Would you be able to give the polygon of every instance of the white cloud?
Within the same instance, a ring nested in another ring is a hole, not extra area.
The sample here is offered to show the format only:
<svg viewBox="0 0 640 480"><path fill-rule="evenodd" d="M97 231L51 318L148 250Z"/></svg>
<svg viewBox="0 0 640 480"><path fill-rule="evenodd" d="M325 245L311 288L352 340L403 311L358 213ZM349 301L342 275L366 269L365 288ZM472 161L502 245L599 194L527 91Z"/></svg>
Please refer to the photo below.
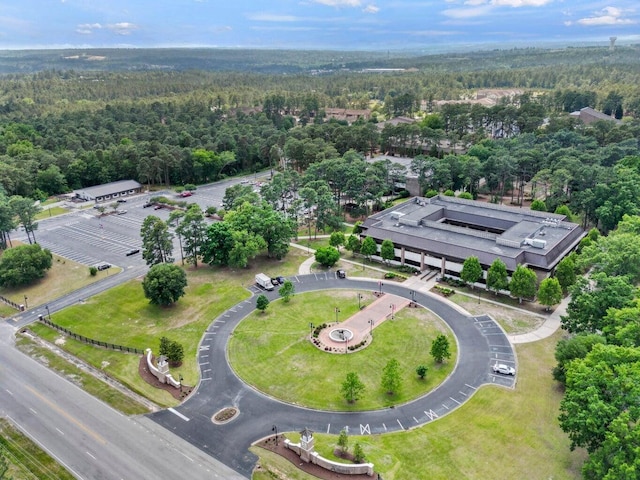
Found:
<svg viewBox="0 0 640 480"><path fill-rule="evenodd" d="M608 6L600 11L594 12L592 16L580 19L575 22L581 25L587 26L610 25L628 25L637 23L636 21L628 18L624 18L626 11L615 7ZM565 25L571 25L573 22L565 22Z"/></svg>
<svg viewBox="0 0 640 480"><path fill-rule="evenodd" d="M458 19L471 18L488 15L491 11L491 7L487 5L483 5L470 8L453 8L442 11L442 14L448 17Z"/></svg>
<svg viewBox="0 0 640 480"><path fill-rule="evenodd" d="M368 5L363 9L363 12L367 13L371 13L373 14L377 13L380 9L380 8L372 4Z"/></svg>
<svg viewBox="0 0 640 480"><path fill-rule="evenodd" d="M328 6L343 7L343 6L348 7L358 7L362 4L361 0L312 0L313 2Z"/></svg>
<svg viewBox="0 0 640 480"><path fill-rule="evenodd" d="M99 23L95 23L91 24L81 24L77 25L76 29L76 33L82 34L85 35L92 34L94 31L102 28L102 25Z"/></svg>
<svg viewBox="0 0 640 480"><path fill-rule="evenodd" d="M248 17L251 20L257 21L274 22L294 22L299 20L299 18L292 15L281 15L265 13L257 13L259 14L254 14Z"/></svg>
<svg viewBox="0 0 640 480"><path fill-rule="evenodd" d="M491 3L492 5L501 6L508 6L516 8L530 6L536 7L540 7L550 3L554 0L492 0Z"/></svg>
<svg viewBox="0 0 640 480"><path fill-rule="evenodd" d="M126 22L121 22L107 25L108 29L119 35L128 35L139 28L138 26L132 23Z"/></svg>

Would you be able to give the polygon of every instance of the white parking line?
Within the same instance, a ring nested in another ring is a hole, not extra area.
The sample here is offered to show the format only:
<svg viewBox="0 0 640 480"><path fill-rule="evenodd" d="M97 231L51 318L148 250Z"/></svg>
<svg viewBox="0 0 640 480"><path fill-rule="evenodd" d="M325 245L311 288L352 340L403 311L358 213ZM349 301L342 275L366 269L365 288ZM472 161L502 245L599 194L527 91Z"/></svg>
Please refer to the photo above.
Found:
<svg viewBox="0 0 640 480"><path fill-rule="evenodd" d="M402 429L402 430L406 430L405 429L399 420L398 418L397 421L397 422Z"/></svg>
<svg viewBox="0 0 640 480"><path fill-rule="evenodd" d="M449 397L450 399L456 403L456 404L461 405L461 403L452 397Z"/></svg>

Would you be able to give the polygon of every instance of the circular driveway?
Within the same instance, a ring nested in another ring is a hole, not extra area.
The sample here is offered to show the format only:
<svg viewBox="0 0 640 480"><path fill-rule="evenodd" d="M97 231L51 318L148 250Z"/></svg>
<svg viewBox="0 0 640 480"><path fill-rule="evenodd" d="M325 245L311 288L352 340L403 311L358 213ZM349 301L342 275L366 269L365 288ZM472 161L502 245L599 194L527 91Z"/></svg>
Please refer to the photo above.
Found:
<svg viewBox="0 0 640 480"><path fill-rule="evenodd" d="M458 343L458 357L454 371L439 387L420 398L394 408L360 412L329 412L314 410L284 403L260 393L236 377L228 363L226 355L227 342L236 325L255 309L255 296L236 305L215 320L206 331L199 348L198 359L201 370L201 381L196 392L178 407L151 414L150 418L249 478L257 459L247 448L258 439L272 434L272 427L276 426L279 432L298 431L307 428L317 432L337 434L345 427L351 435L377 434L407 430L433 421L449 413L468 400L480 386L491 383L513 388L516 378L494 375L490 366L497 362L515 365L514 352L503 330L488 316L470 317L436 296L415 291L415 302L430 310L440 317L451 329ZM297 275L289 279L294 282L296 294L324 289L379 290L378 281L351 279L337 279L335 273ZM210 419L218 410L230 406L237 407L240 413L233 421L223 425L214 425ZM412 290L400 284L385 282L382 290L411 300ZM279 298L277 291L265 292L254 287L253 292L266 294L271 301Z"/></svg>

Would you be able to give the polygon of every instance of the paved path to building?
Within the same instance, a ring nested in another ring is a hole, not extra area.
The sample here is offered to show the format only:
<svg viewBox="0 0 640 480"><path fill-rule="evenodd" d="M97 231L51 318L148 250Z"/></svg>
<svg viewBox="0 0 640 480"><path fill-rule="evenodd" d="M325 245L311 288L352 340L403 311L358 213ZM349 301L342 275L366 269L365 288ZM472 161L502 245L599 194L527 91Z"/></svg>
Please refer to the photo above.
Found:
<svg viewBox="0 0 640 480"><path fill-rule="evenodd" d="M358 312L347 319L332 327L326 328L321 331L319 337L320 342L325 346L332 348L336 352L342 352L346 353L349 346L357 345L364 340L368 339L373 329L388 320L392 320L397 312L411 303L409 299L399 296L387 293L378 297L370 304ZM335 330L346 330L352 333L354 337L340 340L331 337L331 332Z"/></svg>
<svg viewBox="0 0 640 480"><path fill-rule="evenodd" d="M483 302L493 303L501 307L519 310L529 315L537 315L546 319L537 329L527 333L507 335L507 337L512 344L519 344L535 342L552 336L561 326L561 316L566 315L566 310L571 298L567 295L563 300L549 316L534 313L526 310L508 306L490 299L483 299ZM406 287L424 293L429 293L436 283L435 276L426 281L422 280L420 275L413 277L409 277L402 285ZM311 268L316 258L312 255L302 263L299 268L299 275L311 274ZM449 305L467 315L470 315L455 303L443 298ZM310 254L316 251L303 246L299 244L292 243L291 246L296 248L308 250ZM346 259L341 259L341 261L354 264L359 264L359 262ZM383 272L387 270L375 267L367 266L367 268Z"/></svg>

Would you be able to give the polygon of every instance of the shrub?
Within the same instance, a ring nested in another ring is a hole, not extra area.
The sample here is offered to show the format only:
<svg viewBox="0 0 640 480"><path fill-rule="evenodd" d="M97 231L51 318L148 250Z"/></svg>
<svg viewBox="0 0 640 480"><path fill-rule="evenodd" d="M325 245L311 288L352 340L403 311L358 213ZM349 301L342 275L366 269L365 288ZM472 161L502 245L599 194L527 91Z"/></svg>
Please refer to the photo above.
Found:
<svg viewBox="0 0 640 480"><path fill-rule="evenodd" d="M95 266L91 266L90 268L89 266L89 272L91 276L96 276L98 271L96 267Z"/></svg>

